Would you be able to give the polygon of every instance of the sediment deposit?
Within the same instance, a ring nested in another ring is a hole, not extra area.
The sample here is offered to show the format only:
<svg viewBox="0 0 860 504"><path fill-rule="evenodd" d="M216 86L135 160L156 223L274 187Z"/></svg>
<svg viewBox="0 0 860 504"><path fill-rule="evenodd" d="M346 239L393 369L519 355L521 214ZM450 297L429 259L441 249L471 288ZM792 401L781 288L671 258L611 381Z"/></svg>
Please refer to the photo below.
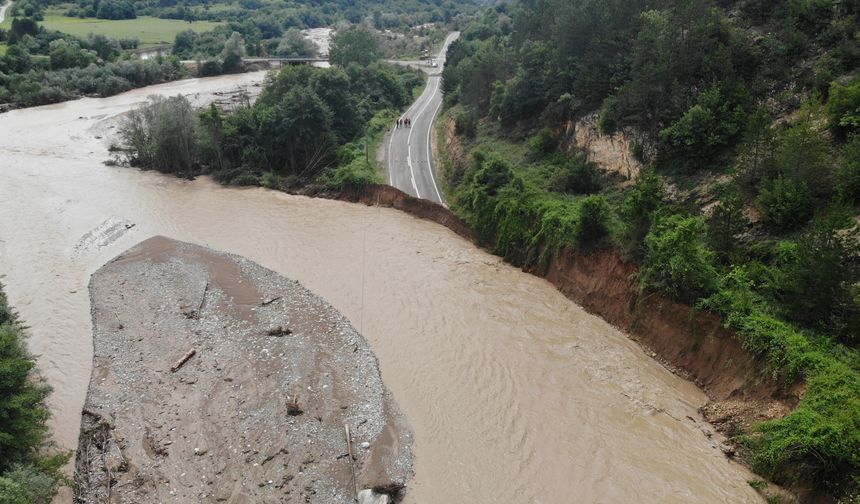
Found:
<svg viewBox="0 0 860 504"><path fill-rule="evenodd" d="M353 502L353 467L359 488L408 480L411 474L411 435L381 378L376 359L364 338L330 305L298 284L243 258L156 236L141 243L108 263L92 276L90 287L94 333L94 367L85 406L76 463L77 501L86 503L197 502L315 502L328 504ZM344 426L350 426L355 461L351 465Z"/></svg>

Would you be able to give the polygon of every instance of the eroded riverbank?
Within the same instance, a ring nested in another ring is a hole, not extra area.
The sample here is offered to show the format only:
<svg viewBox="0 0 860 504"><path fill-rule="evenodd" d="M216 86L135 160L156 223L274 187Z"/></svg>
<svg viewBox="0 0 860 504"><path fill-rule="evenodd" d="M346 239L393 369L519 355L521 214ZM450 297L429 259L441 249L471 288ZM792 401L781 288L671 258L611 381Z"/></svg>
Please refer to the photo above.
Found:
<svg viewBox="0 0 860 504"><path fill-rule="evenodd" d="M90 274L112 257L142 239L158 234L239 254L300 282L332 303L367 338L378 357L382 375L415 431L416 476L408 502L569 502L574 495L581 502L757 502L761 499L745 482L754 476L726 458L702 432L710 429L695 410L708 400L697 388L666 371L619 331L573 304L547 282L513 268L442 227L390 209L292 196L261 189L224 189L206 178L188 182L152 173L103 166L110 129L98 140L91 128L143 100L147 94L206 93L262 78L250 74L172 83L104 99L89 99L0 115L0 133L6 141L0 149L0 265L9 297L32 327L31 347L40 357L40 366L55 388L53 424L61 442L73 446L90 371L91 333L86 285ZM75 248L81 238L110 219L134 225L111 239L91 240L86 248Z"/></svg>

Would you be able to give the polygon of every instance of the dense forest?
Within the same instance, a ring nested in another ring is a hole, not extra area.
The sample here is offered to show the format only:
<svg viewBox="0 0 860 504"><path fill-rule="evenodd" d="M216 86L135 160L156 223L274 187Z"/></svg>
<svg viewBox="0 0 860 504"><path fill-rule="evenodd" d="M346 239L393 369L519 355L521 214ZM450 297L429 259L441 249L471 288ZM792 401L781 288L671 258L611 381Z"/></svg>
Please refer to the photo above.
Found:
<svg viewBox="0 0 860 504"><path fill-rule="evenodd" d="M378 0L299 0L283 1L261 0L220 1L194 0L77 0L68 8L67 15L78 17L94 17L108 19L122 19L149 16L190 21L205 20L248 22L257 26L266 37L277 36L284 30L291 28L312 28L329 26L341 21L357 25L370 16L376 28L398 30L421 24L439 22L450 22L460 11L466 2L451 0L399 0L382 2ZM49 0L45 3L68 4L65 2Z"/></svg>
<svg viewBox="0 0 860 504"><path fill-rule="evenodd" d="M376 37L367 29L354 27L339 31L332 39L332 67L288 66L269 76L258 99L252 104L244 104L226 113L214 105L202 111L196 111L184 97L156 98L131 113L120 129L121 144L115 149L129 165L185 176L209 174L222 183L234 185L261 185L275 189L311 192L355 188L378 182L376 164L369 155L379 143L401 109L411 102L414 93L424 82L423 74L417 70L379 63Z"/></svg>
<svg viewBox="0 0 860 504"><path fill-rule="evenodd" d="M8 32L0 31L0 40L9 43L5 53L0 55L0 112L4 103L19 106L31 106L57 102L84 96L108 96L134 88L177 79L189 74L176 58L143 60L129 58L126 51L137 46L137 40L125 39L119 40L100 35L91 35L85 39L63 33L44 29L35 20L28 18L14 18Z"/></svg>
<svg viewBox="0 0 860 504"><path fill-rule="evenodd" d="M450 47L444 77L447 113L472 157L468 165L451 168L445 175L451 207L473 226L483 243L516 264L539 267L553 249L613 247L638 264L641 293L658 292L721 316L747 349L768 361L771 374L787 387L805 380L805 394L793 413L735 434L754 470L780 483L808 485L855 503L860 480L860 240L857 224L860 197L860 3L855 0L718 1L694 0L522 0L492 7L464 29L461 38ZM632 142L629 154L647 167L632 182L601 170L575 145L573 124L594 114L602 135L621 133Z"/></svg>
<svg viewBox="0 0 860 504"><path fill-rule="evenodd" d="M0 111L11 106L30 106L57 102L84 96L107 96L131 89L193 75L208 76L245 70L241 59L246 56L313 56L320 50L298 31L303 28L337 26L345 29L352 23L360 23L373 31L381 54L387 56L415 56L422 50L440 42L446 32L443 25L476 8L472 1L391 0L384 3L365 1L320 2L314 1L279 2L252 0L237 2L82 0L75 4L50 0L16 0L8 11L13 20L8 30L0 29ZM77 18L129 19L146 16L187 21L189 29L177 33L169 55L140 61L135 54L141 42L134 38L112 38L101 33L81 37L45 28L42 23L48 13L54 15L58 12ZM202 19L220 22L214 29L202 32L194 29L194 21ZM196 70L190 71L179 60L198 60Z"/></svg>
<svg viewBox="0 0 860 504"><path fill-rule="evenodd" d="M59 470L69 459L68 454L46 455L50 450L46 423L49 413L45 402L50 390L34 373L35 361L25 348L25 327L7 302L5 295L0 289L0 390L4 399L0 404L0 502L7 504L49 504L63 478Z"/></svg>

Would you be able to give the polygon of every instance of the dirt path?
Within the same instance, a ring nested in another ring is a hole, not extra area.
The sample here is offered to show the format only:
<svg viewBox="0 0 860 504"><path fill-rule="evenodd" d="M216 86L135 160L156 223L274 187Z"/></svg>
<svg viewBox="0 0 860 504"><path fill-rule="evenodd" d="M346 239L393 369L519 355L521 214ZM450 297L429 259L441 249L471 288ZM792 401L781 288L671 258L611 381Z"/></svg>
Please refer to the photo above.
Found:
<svg viewBox="0 0 860 504"><path fill-rule="evenodd" d="M298 284L243 258L157 236L140 243L94 273L90 285L94 331L94 367L84 410L75 479L80 486L77 502L95 503L186 502L294 502L345 503L353 501L352 469L349 460L344 425L350 425L354 446L356 479L360 488L396 481L404 482L412 475L411 434L381 379L377 361L365 340L330 305Z"/></svg>

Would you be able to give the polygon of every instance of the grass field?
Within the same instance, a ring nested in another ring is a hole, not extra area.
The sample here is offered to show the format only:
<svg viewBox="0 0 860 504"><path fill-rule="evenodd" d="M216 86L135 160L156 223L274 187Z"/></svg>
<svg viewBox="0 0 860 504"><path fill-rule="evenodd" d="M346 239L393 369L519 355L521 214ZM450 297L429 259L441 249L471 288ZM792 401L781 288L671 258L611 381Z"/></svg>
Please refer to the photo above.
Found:
<svg viewBox="0 0 860 504"><path fill-rule="evenodd" d="M216 22L198 21L191 23L179 20L165 19L150 17L141 17L129 20L107 20L88 18L83 19L48 13L40 24L49 30L55 30L77 36L84 37L91 33L96 34L102 34L112 38L138 38L142 47L168 43L173 43L175 36L178 32L190 29L199 32L210 30L220 24ZM7 16L0 28L7 29L11 26L11 19Z"/></svg>

